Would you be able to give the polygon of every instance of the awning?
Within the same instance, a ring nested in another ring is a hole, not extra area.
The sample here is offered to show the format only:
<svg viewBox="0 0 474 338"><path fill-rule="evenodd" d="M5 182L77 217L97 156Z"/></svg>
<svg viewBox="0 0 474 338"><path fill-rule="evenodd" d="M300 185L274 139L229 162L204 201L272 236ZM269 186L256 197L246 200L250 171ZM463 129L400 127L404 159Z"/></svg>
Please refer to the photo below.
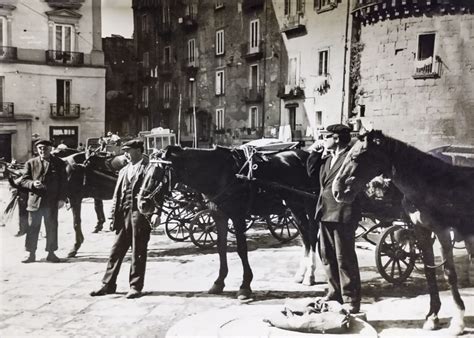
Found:
<svg viewBox="0 0 474 338"><path fill-rule="evenodd" d="M285 104L285 108L294 108L299 107L299 104L295 102L291 102L293 103L289 103Z"/></svg>

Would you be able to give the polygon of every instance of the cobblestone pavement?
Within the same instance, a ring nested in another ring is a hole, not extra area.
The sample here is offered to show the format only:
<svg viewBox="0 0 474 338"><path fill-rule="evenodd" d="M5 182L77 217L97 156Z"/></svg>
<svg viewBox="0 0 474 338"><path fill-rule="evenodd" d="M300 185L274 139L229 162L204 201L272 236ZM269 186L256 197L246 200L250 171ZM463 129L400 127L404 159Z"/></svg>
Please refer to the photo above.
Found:
<svg viewBox="0 0 474 338"><path fill-rule="evenodd" d="M0 269L1 273L0 292L0 336L151 336L164 337L168 329L178 321L190 315L209 310L222 309L237 305L242 306L283 304L286 298L303 298L323 295L326 286L323 282L311 287L293 283L292 277L296 270L301 250L296 241L285 245L278 243L266 229L249 229L249 257L254 273L252 287L255 293L255 301L241 305L235 298L241 279L242 270L232 237L229 257L229 271L224 295L213 296L206 293L217 275L218 259L215 249L204 250L196 248L191 242L176 243L168 239L161 228L157 229L150 240L145 289L146 295L138 299L127 300L129 259L125 259L118 281L118 293L101 297L90 297L88 292L100 286L114 234L107 231L96 234L91 233L96 221L92 200L85 200L82 213L85 241L76 258L70 259L65 258L73 243L72 217L70 210L62 209L59 214L59 245L58 256L63 258L62 263L54 264L45 262L45 238L40 238L37 254L38 263L22 264L24 237L18 238L13 236L17 230L17 219L13 218L5 227L0 228ZM371 324L377 329L380 337L391 336L447 336L446 329L432 333L420 330L429 302L423 277L417 270L403 286L394 286L384 281L375 269L374 251L358 249L364 296L362 308ZM460 265L461 293L465 301L467 329L464 336L474 337L474 288L469 286L465 251L456 249L456 258ZM444 328L455 307L440 273L443 305L440 314ZM2 211L8 196L6 182L0 181L0 206ZM317 280L324 281L323 272L318 268ZM110 209L110 203L105 202L106 212Z"/></svg>

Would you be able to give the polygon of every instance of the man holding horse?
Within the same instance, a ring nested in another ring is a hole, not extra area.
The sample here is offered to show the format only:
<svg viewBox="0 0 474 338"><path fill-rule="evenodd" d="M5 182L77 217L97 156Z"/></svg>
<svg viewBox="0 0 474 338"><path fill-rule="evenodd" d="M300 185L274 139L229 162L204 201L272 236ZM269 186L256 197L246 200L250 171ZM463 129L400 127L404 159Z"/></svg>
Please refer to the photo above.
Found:
<svg viewBox="0 0 474 338"><path fill-rule="evenodd" d="M47 261L56 263L61 260L54 254L58 247L58 209L62 207L66 200L66 184L67 180L65 163L59 158L51 154L53 144L48 140L38 140L35 144L38 156L26 162L25 166L26 170L20 181L20 186L28 190L29 192L27 207L29 214L29 220L26 235L25 246L28 253L22 263L30 263L36 261L36 253L38 238L42 220L44 218L46 233L46 250L48 254L46 258Z"/></svg>
<svg viewBox="0 0 474 338"><path fill-rule="evenodd" d="M322 262L328 278L328 293L325 300L334 300L342 303L350 313L359 313L361 296L360 292L361 286L358 262L355 250L355 231L361 216L360 206L357 200L352 203L339 203L334 199L332 191L332 184L348 152L351 139L349 127L341 124L327 126L327 132L324 137L325 154L321 157L323 161L319 174L321 188L316 210L316 220L320 222L320 233L319 248Z"/></svg>
<svg viewBox="0 0 474 338"><path fill-rule="evenodd" d="M132 140L124 143L122 149L130 163L120 170L114 193L113 201L111 230L115 230L117 235L114 243L112 247L105 274L102 280L103 284L101 288L95 290L90 293L91 296L100 296L115 293L116 289L116 280L124 257L130 246L132 251L132 258L129 277L130 291L127 293L126 298L136 298L141 296L144 282L147 254L147 245L150 238L151 228L146 218L138 210L137 201L137 197L145 174L145 170L148 164L148 159L143 156L143 142L138 140Z"/></svg>

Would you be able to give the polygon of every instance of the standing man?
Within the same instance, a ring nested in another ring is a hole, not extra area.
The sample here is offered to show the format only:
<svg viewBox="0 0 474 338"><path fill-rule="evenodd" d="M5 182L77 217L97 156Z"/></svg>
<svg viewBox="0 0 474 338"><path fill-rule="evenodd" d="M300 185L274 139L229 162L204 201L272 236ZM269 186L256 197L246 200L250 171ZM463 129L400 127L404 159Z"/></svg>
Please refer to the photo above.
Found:
<svg viewBox="0 0 474 338"><path fill-rule="evenodd" d="M132 251L132 257L129 277L130 291L127 293L126 298L136 298L141 296L144 282L147 254L147 246L150 236L151 227L145 217L139 213L137 205L137 196L145 174L145 169L148 163L147 158L143 156L143 142L138 140L132 140L125 143L122 148L129 162L119 173L113 199L111 230L115 230L117 235L114 243L112 247L105 274L102 280L103 284L101 288L90 293L91 296L100 296L115 293L116 289L116 282L120 267L124 257L130 247Z"/></svg>
<svg viewBox="0 0 474 338"><path fill-rule="evenodd" d="M355 232L361 217L360 205L357 199L352 203L339 203L334 199L332 191L332 184L349 150L349 144L351 140L350 128L341 124L327 126L327 133L324 137L324 144L326 155L325 161L322 165L320 171L320 180L321 190L316 211L316 218L320 223L320 235L319 246L321 258L328 280L328 293L325 300L334 300L340 302L351 313L360 312L361 290L359 267L355 249Z"/></svg>
<svg viewBox="0 0 474 338"><path fill-rule="evenodd" d="M38 156L26 162L26 171L19 183L21 187L29 190L27 206L28 214L28 227L26 233L25 247L28 254L22 261L24 263L30 263L36 261L36 252L39 232L41 227L41 222L44 218L46 233L46 250L48 254L46 258L47 261L56 263L61 260L54 253L58 248L58 209L65 205L66 197L66 186L67 182L66 165L64 161L57 157L51 154L52 144L49 140L38 140L35 144Z"/></svg>

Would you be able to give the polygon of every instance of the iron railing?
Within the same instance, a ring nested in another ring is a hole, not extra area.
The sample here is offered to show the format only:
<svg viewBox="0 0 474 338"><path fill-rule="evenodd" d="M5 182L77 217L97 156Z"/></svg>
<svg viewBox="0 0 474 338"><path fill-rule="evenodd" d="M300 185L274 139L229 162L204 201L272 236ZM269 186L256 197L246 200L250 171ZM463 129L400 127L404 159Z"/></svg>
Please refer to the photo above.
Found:
<svg viewBox="0 0 474 338"><path fill-rule="evenodd" d="M46 62L50 64L73 65L84 65L84 54L80 52L76 52L56 50L46 50Z"/></svg>
<svg viewBox="0 0 474 338"><path fill-rule="evenodd" d="M12 102L0 102L0 117L6 117L10 118L14 117L14 103Z"/></svg>
<svg viewBox="0 0 474 338"><path fill-rule="evenodd" d="M64 118L65 119L71 118L71 119L80 117L80 105L78 104L59 104L53 103L51 104L50 105L50 117L54 119L60 119Z"/></svg>
<svg viewBox="0 0 474 338"><path fill-rule="evenodd" d="M4 61L15 60L17 59L17 49L16 47L4 46L0 46L0 61Z"/></svg>

